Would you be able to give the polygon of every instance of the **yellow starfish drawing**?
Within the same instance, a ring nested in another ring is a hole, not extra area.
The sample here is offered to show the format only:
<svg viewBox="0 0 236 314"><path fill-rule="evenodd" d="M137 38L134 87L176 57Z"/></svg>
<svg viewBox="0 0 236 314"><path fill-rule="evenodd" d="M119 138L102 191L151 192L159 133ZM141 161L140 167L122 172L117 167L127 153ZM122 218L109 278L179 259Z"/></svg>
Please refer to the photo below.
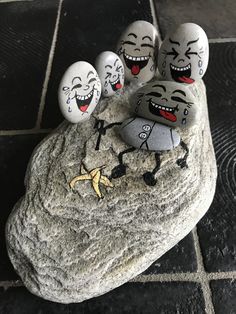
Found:
<svg viewBox="0 0 236 314"><path fill-rule="evenodd" d="M106 186L107 187L113 187L113 185L111 181L105 176L101 174L101 170L105 168L105 166L101 166L91 170L92 171L87 171L87 169L85 174L82 174L73 178L69 185L73 189L75 185L78 181L91 180L92 186L94 190L99 198L102 198L103 196L101 193L99 184L102 184Z"/></svg>

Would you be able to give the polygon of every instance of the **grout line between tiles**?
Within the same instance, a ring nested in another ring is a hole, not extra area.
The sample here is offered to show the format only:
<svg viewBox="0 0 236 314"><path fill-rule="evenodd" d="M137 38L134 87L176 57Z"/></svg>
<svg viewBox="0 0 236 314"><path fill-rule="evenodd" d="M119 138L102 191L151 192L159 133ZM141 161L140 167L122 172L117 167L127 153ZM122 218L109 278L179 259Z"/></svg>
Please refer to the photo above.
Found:
<svg viewBox="0 0 236 314"><path fill-rule="evenodd" d="M162 41L161 36L160 30L158 22L157 17L155 6L153 0L149 0L150 4L151 12L151 14L153 18L153 24L156 28L158 33L159 45L160 45Z"/></svg>
<svg viewBox="0 0 236 314"><path fill-rule="evenodd" d="M46 134L51 132L53 130L51 129L28 129L24 130L0 130L0 136L8 136L21 135L38 134Z"/></svg>
<svg viewBox="0 0 236 314"><path fill-rule="evenodd" d="M56 46L57 38L59 27L61 12L63 0L59 0L59 4L58 8L57 15L54 32L50 51L46 70L44 82L40 101L39 108L35 129L40 129L41 125L42 118L43 112L45 105L46 94L50 77L51 73L53 60Z"/></svg>
<svg viewBox="0 0 236 314"><path fill-rule="evenodd" d="M209 43L225 43L236 42L236 38L217 38L213 39L209 39Z"/></svg>
<svg viewBox="0 0 236 314"><path fill-rule="evenodd" d="M212 295L208 278L207 277L204 266L203 259L200 246L199 239L197 232L197 227L196 225L192 232L193 236L194 243L196 255L198 270L197 268L197 273L199 276L202 287L203 294L205 301L205 305L206 313L210 314L214 314L215 313L213 304L212 299Z"/></svg>
<svg viewBox="0 0 236 314"><path fill-rule="evenodd" d="M130 282L137 283L160 282L197 282L201 283L202 281L202 276L204 275L206 276L208 280L223 280L225 279L236 280L236 271L228 272L207 273L198 271L198 272L189 273L191 272L182 273L174 273L152 274L144 275L142 274L128 281ZM10 281L0 281L0 287L6 288L13 287L24 286L23 282L20 280L14 280Z"/></svg>

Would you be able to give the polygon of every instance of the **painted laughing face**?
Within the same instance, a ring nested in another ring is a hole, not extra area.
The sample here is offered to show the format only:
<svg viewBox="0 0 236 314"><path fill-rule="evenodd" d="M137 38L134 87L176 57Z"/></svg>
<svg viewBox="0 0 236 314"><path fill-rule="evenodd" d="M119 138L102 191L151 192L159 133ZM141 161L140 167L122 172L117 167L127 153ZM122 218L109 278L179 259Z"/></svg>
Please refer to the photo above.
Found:
<svg viewBox="0 0 236 314"><path fill-rule="evenodd" d="M197 117L197 102L196 98L189 88L189 87L180 83L165 81L154 81L137 90L135 94L130 99L133 110L137 115L172 127L179 127L184 128L192 126L195 122Z"/></svg>
<svg viewBox="0 0 236 314"><path fill-rule="evenodd" d="M124 84L124 67L122 62L120 58L114 53L110 51L105 51L100 54L97 58L95 64L102 86L102 92L103 96L108 97L112 96L118 92L123 88Z"/></svg>
<svg viewBox="0 0 236 314"><path fill-rule="evenodd" d="M174 31L167 35L160 48L158 63L158 68L161 75L168 80L173 80L177 82L190 84L202 78L206 71L208 65L209 55L209 46L206 34L202 28L196 24L192 23L186 23L181 25Z"/></svg>
<svg viewBox="0 0 236 314"><path fill-rule="evenodd" d="M101 83L97 73L93 66L88 63L83 61L79 61L71 65L67 70L63 76L59 87L58 94L59 104L61 111L63 115L69 122L76 123L81 122L88 119L98 103L101 95Z"/></svg>
<svg viewBox="0 0 236 314"><path fill-rule="evenodd" d="M158 49L158 42L157 31L153 25L145 21L137 21L128 26L128 27L124 32L121 37L117 48L118 54L123 62L125 70L125 78L129 81L135 81L139 83L143 83L147 82L151 80L155 74L156 68L156 57Z"/></svg>

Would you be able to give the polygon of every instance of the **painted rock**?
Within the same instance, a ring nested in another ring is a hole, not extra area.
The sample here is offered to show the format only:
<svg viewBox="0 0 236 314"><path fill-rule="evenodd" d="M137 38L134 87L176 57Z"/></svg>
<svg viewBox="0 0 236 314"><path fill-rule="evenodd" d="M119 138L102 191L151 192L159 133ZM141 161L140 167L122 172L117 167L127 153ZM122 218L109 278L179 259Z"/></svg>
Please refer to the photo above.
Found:
<svg viewBox="0 0 236 314"><path fill-rule="evenodd" d="M168 80L173 80L177 82L190 84L202 78L206 71L208 65L209 55L209 46L208 39L205 32L199 25L192 23L186 23L180 25L178 28L168 34L161 45L158 62L158 68L161 75Z"/></svg>
<svg viewBox="0 0 236 314"><path fill-rule="evenodd" d="M192 91L190 90L188 85L169 81L155 81L149 83L145 86L137 90L135 94L131 96L130 100L134 113L142 117L173 127L190 127L196 122L198 105L197 100Z"/></svg>
<svg viewBox="0 0 236 314"><path fill-rule="evenodd" d="M110 51L106 51L99 54L99 55L96 60L95 65L97 71L102 85L102 94L105 98L106 97L112 96L122 89L124 85L124 67L122 62L118 55Z"/></svg>
<svg viewBox="0 0 236 314"><path fill-rule="evenodd" d="M127 144L139 149L143 149L151 151L158 151L171 150L178 146L180 142L180 136L176 131L169 127L159 124L154 121L149 120L136 117L134 118L129 118L123 122L120 128L120 134L122 138Z"/></svg>
<svg viewBox="0 0 236 314"><path fill-rule="evenodd" d="M98 103L101 95L101 84L100 80L96 71L92 65L84 61L80 61L73 64L68 68L64 74L60 83L58 94L59 104L61 111L63 115L69 122L76 123L84 121L88 119Z"/></svg>
<svg viewBox="0 0 236 314"><path fill-rule="evenodd" d="M153 25L148 22L144 21L136 21L128 26L122 35L119 41L117 48L118 54L123 62L125 70L125 78L129 81L135 81L139 83L147 82L151 80L154 76L156 69L156 57L158 49L158 42L157 31Z"/></svg>

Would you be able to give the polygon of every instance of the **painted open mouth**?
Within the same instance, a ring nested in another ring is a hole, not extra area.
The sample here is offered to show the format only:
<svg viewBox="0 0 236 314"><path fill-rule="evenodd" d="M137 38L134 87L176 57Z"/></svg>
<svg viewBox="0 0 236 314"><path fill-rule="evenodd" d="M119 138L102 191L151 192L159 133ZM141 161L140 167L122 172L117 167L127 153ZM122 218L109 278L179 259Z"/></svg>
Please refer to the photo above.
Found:
<svg viewBox="0 0 236 314"><path fill-rule="evenodd" d="M190 84L194 82L194 81L191 77L191 63L190 63L186 66L182 67L178 67L172 64L170 64L170 69L172 78L177 82L185 83Z"/></svg>
<svg viewBox="0 0 236 314"><path fill-rule="evenodd" d="M76 102L79 110L83 112L86 112L92 100L94 92L94 88L90 93L84 96L78 95L76 95Z"/></svg>
<svg viewBox="0 0 236 314"><path fill-rule="evenodd" d="M113 82L109 81L111 85L113 91L116 91L122 88L122 84L120 82L119 75L118 78L114 81Z"/></svg>
<svg viewBox="0 0 236 314"><path fill-rule="evenodd" d="M174 114L177 109L178 111L178 108L177 107L173 108L161 105L155 103L151 100L149 100L149 109L152 114L162 117L172 122L176 122L177 118L175 114Z"/></svg>
<svg viewBox="0 0 236 314"><path fill-rule="evenodd" d="M145 67L148 63L150 56L141 56L139 57L135 56L131 56L125 53L123 53L124 59L127 67L130 69L132 74L134 75L138 75L139 74L141 69Z"/></svg>

